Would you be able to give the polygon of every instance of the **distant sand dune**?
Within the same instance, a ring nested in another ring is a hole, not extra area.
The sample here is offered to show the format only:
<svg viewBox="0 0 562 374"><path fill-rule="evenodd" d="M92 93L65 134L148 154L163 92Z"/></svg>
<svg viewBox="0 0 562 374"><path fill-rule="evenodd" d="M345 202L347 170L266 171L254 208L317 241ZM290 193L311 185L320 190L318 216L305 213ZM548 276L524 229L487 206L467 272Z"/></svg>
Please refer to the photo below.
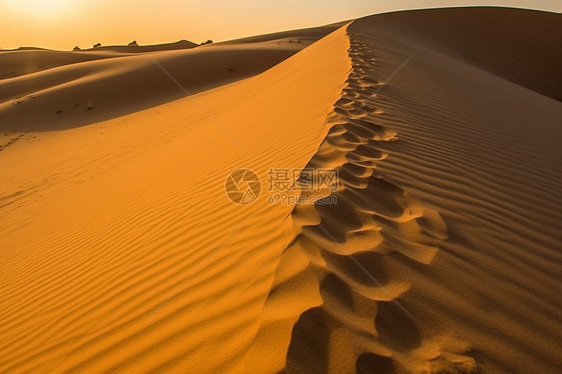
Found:
<svg viewBox="0 0 562 374"><path fill-rule="evenodd" d="M74 64L81 62L115 57L124 56L124 54L71 52L44 50L19 50L15 51L4 51L0 52L0 83L4 79L13 78L27 74L35 73L61 66Z"/></svg>
<svg viewBox="0 0 562 374"><path fill-rule="evenodd" d="M262 36L259 41L243 42L233 41L194 49L166 50L171 45L161 45L158 51L149 53L145 50L129 53L128 45L115 52L85 52L27 51L7 52L0 54L1 66L8 71L16 71L17 77L0 81L0 131L20 132L25 131L51 131L86 125L121 116L182 98L186 94L156 65L157 60L186 89L193 94L227 84L259 74L289 57L335 29L335 25ZM37 72L35 64L40 63L44 71ZM296 38L289 44L290 37Z"/></svg>
<svg viewBox="0 0 562 374"><path fill-rule="evenodd" d="M185 93L157 66L155 60L162 64L190 93L196 93L258 74L286 58L294 52L276 48L231 48L161 52L154 56L145 54L92 61L53 69L43 72L11 79L0 83L1 90L0 95L0 130L13 132L26 131L50 131L86 125L117 117L159 105L185 97Z"/></svg>
<svg viewBox="0 0 562 374"><path fill-rule="evenodd" d="M178 50L182 50L194 48L198 46L198 44L185 40L175 42L171 43L157 44L151 45L122 45L102 46L93 48L85 49L85 51L107 51L121 53L137 53L154 52L161 51Z"/></svg>

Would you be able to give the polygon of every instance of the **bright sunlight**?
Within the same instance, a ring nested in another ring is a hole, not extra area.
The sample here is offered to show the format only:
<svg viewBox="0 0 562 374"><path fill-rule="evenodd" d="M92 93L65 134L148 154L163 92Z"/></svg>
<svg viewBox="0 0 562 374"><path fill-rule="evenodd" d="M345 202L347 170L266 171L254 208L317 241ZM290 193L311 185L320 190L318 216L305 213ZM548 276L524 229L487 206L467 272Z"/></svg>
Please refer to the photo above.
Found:
<svg viewBox="0 0 562 374"><path fill-rule="evenodd" d="M5 0L5 3L15 11L24 12L28 15L32 15L38 18L45 19L50 19L65 15L69 11L75 8L76 2L61 0Z"/></svg>

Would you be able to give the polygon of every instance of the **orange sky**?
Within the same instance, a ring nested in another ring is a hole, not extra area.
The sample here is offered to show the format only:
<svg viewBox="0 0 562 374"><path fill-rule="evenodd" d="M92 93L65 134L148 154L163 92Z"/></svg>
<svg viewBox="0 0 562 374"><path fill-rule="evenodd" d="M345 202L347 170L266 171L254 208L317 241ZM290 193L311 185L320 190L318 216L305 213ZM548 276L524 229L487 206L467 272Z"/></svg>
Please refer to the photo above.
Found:
<svg viewBox="0 0 562 374"><path fill-rule="evenodd" d="M169 0L155 1L135 0L0 0L0 47L6 49L22 46L35 46L68 50L75 46L88 47L97 42L104 44L124 44L136 39L141 44L168 42L184 39L199 42L211 39L217 41L264 33L319 25L391 10L427 7L467 5L498 5L524 7L562 12L562 0L530 0L481 2L458 0L443 1L398 0L379 1L367 0L286 0L282 1L262 0L219 1Z"/></svg>

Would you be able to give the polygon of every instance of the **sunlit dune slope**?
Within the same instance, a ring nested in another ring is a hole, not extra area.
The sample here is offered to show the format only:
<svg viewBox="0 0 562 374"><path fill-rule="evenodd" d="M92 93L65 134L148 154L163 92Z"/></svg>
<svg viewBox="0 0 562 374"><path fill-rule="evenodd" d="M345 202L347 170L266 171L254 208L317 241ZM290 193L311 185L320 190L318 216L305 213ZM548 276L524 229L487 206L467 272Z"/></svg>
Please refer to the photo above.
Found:
<svg viewBox="0 0 562 374"><path fill-rule="evenodd" d="M0 136L0 372L391 373L558 373L560 367L562 262L562 178L561 103L556 100L561 56L555 52L558 38L545 38L536 29L525 36L519 27L529 22L557 32L553 14L502 8L470 8L391 13L364 18L342 27L261 74L226 85L229 69L203 75L182 73L180 56L224 66L228 55L266 56L265 48L295 49L295 44L275 39L150 54L79 63L4 81L14 93L28 85L37 96L19 104L0 103L0 120L10 119L30 132L4 131ZM292 192L304 198L292 205L271 203L270 168L338 170L339 180L336 190L307 191L297 182ZM228 175L239 167L254 170L262 181L260 196L251 205L239 206L229 200L224 190ZM189 89L206 90L191 97L169 96L160 103L135 78L142 75L152 84L163 78L160 96L179 88L150 59L151 55ZM89 89L99 101L89 110L55 113L57 103L86 98ZM329 204L311 203L306 200L314 194L329 198ZM145 110L134 106L137 100L146 100Z"/></svg>
<svg viewBox="0 0 562 374"><path fill-rule="evenodd" d="M224 193L224 181L231 170L245 166L257 171L265 182L269 166L302 169L326 133L325 120L342 89L350 66L346 52L350 43L343 28L259 76L195 96L197 101L187 98L124 117L67 131L25 134L4 147L0 154L1 252L0 372L184 371L191 366L194 372L226 372L240 365L241 356L253 340L278 257L291 237L290 206L268 206L265 196L248 208L233 204ZM239 142L238 146L198 105L202 105Z"/></svg>

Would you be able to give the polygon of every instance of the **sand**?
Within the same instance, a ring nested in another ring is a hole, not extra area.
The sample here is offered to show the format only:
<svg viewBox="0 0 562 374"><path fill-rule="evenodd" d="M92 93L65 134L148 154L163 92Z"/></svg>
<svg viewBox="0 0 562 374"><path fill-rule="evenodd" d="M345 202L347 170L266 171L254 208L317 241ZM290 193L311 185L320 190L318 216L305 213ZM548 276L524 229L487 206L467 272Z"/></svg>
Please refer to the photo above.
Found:
<svg viewBox="0 0 562 374"><path fill-rule="evenodd" d="M560 15L503 8L466 8L390 13L356 20L313 35L295 32L182 50L146 52L91 52L87 60L72 60L76 55L42 51L60 60L40 73L21 67L17 77L0 80L0 372L12 372L377 373L463 372L468 373L557 373L560 367L561 320L562 166L560 79ZM340 182L336 191L322 190L323 196L337 197L337 204L270 204L265 182L270 168L327 168L339 170ZM224 192L225 178L239 167L252 169L263 180L262 193L252 205L235 205ZM165 71L194 95L188 97Z"/></svg>
<svg viewBox="0 0 562 374"><path fill-rule="evenodd" d="M176 44L172 43L159 46L145 46L152 52L139 53L136 46L109 47L103 52L97 51L106 47L84 52L38 51L7 51L0 54L0 73L12 79L0 79L0 131L18 132L33 131L51 131L83 126L118 117L180 99L186 96L186 92L193 94L248 78L261 73L296 53L340 26L328 26L265 35L251 40L232 41L192 48L176 50ZM174 81L168 77L167 73L172 74ZM163 71L159 64L168 72Z"/></svg>

